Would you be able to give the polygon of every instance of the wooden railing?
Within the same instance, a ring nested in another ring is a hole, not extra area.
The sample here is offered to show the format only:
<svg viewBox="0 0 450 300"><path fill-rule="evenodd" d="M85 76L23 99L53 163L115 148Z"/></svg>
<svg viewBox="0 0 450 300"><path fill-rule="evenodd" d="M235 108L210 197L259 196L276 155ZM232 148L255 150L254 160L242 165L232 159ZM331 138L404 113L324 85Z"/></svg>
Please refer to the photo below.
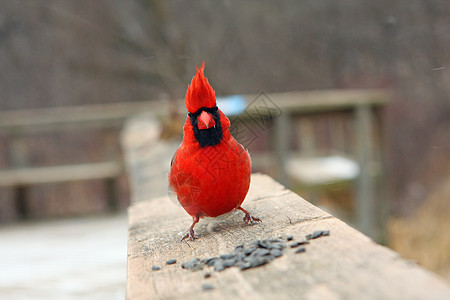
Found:
<svg viewBox="0 0 450 300"><path fill-rule="evenodd" d="M388 91L378 90L333 90L329 91L298 92L266 95L276 106L280 112L275 119L273 133L270 138L272 167L277 170L275 178L283 184L292 186L292 180L302 181L301 176L297 176L298 170L288 167L297 159L301 158L298 169L302 167L301 162L321 163L317 160L320 155L316 149L300 149L299 153L291 153L289 134L293 131L301 132L307 124L300 122L314 115L331 115L338 112L344 112L349 114L352 139L351 151L344 152L340 150L345 159L349 158L354 161L359 170L357 175L353 179L356 185L356 215L355 219L357 227L363 232L378 241L384 240L384 213L387 208L386 196L384 192L384 172L382 118L379 111L390 101L390 95ZM261 114L264 110L255 106L250 106L247 110L246 115ZM317 134L308 131L307 134L299 135L301 139L313 140ZM338 128L333 128L332 134L336 135L340 133ZM324 179L322 186L334 183ZM305 171L313 173L315 171L314 167ZM350 143L343 139L340 143ZM309 152L309 154L302 155L302 152ZM294 120L300 120L297 124ZM272 113L276 111L272 109Z"/></svg>
<svg viewBox="0 0 450 300"><path fill-rule="evenodd" d="M119 152L114 150L115 136L122 126L125 120L132 115L145 111L161 111L161 104L154 102L140 102L82 106L12 111L0 111L0 138L6 139L9 168L0 170L0 187L13 188L17 214L24 219L30 214L27 203L29 187L41 184L56 183L100 179L104 179L109 207L113 210L117 208L117 179L124 173L123 160ZM34 149L28 149L27 138L39 133L54 133L64 131L70 133L76 131L89 131L101 129L104 136L106 157L101 162L82 162L70 165L46 166L33 167L29 160L30 152Z"/></svg>
<svg viewBox="0 0 450 300"><path fill-rule="evenodd" d="M243 205L255 215L262 219L262 223L249 226L242 222L242 213L231 214L224 218L202 218L196 227L196 233L200 236L197 241L179 241L193 220L180 206L175 204L166 196L134 203L128 210L129 222L127 268L127 300L150 299L446 299L450 299L450 288L444 280L415 264L400 258L398 254L375 243L370 239L337 218L321 210L265 175L253 173L249 192ZM311 234L325 232L329 234L316 239L305 240Z"/></svg>
<svg viewBox="0 0 450 300"><path fill-rule="evenodd" d="M292 122L295 117L315 114L345 111L354 114L354 133L357 143L356 159L360 169L357 186L357 212L360 228L370 236L374 236L374 229L377 225L373 211L377 194L376 179L380 172L374 172L374 167L380 169L380 145L374 142L372 132L380 127L379 119L376 115L378 109L387 103L389 99L388 93L381 91L359 90L332 90L328 91L298 92L250 95L242 96L245 101L243 110L237 115L231 117L233 126L239 127L239 123L261 121L264 127L268 119L275 124L268 132L270 139L269 152L262 156L257 153L253 154L254 165L258 167L258 162L270 163L276 171L276 178L286 185L288 178L296 175L288 172L289 161L292 152L289 148L288 132L296 129ZM28 151L25 140L29 135L42 132L72 131L101 129L106 132L106 149L114 142L112 133L121 127L126 119L133 115L145 112L155 115L167 114L168 109L164 102L152 101L110 104L0 112L0 137L8 139L9 167L0 171L0 186L14 188L17 206L20 213L27 216L26 199L28 187L38 184L97 179L105 179L107 185L108 197L111 207L115 207L115 179L124 172L122 158L116 153L111 153L102 162L54 166L32 167L28 161ZM179 107L184 109L183 99L176 100Z"/></svg>
<svg viewBox="0 0 450 300"><path fill-rule="evenodd" d="M246 146L252 143L252 139L268 139L261 152L251 151L252 161L254 169L268 172L282 183L293 188L303 180L297 171L302 170L309 173L316 173L315 167L307 169L303 167L304 156L310 161L321 160L320 154L310 141L318 136L315 132L313 123L307 122L309 118L319 115L329 116L336 113L345 115L348 119L352 141L342 140L338 144L352 144L350 153L343 153L348 162L350 158L359 169L358 174L350 179L356 187L356 210L355 223L362 231L377 240L382 240L384 235L383 224L383 212L386 206L386 198L383 192L383 181L384 167L382 154L383 148L381 133L382 120L379 109L389 102L389 92L381 90L331 90L323 91L260 94L240 96L243 103L236 104L241 109L229 109L234 113L224 112L230 117L233 135ZM143 118L140 126L134 126L131 130L136 142L123 145L130 162L129 172L132 179L134 201L146 200L149 195L162 195L167 192L167 167L178 143L164 143L164 146L150 148L158 141L145 141L144 132L148 128ZM299 138L307 149L293 150L290 144L293 133L299 131ZM331 183L326 180L319 181L320 189L328 187ZM147 153L154 153L143 157L139 152L147 145ZM339 128L332 128L333 134L339 135ZM166 162L166 168L161 168L161 162ZM300 157L299 168L294 167ZM161 172L155 172L155 168L160 168ZM180 99L179 106L185 107ZM254 128L259 129L258 133L253 132ZM141 121L135 118L136 124Z"/></svg>

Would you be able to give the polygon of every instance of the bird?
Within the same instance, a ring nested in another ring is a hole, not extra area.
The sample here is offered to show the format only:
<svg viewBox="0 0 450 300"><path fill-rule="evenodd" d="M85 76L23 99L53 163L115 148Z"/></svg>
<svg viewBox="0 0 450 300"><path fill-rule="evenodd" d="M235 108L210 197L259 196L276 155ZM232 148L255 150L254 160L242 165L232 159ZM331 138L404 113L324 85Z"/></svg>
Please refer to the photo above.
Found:
<svg viewBox="0 0 450 300"><path fill-rule="evenodd" d="M217 217L235 210L240 210L245 214L243 219L246 224L252 225L262 221L241 206L248 192L251 179L251 159L249 153L230 133L230 121L217 106L215 92L204 75L205 63L203 62L201 66L196 68L196 73L187 89L185 100L185 105L188 112L183 128L183 140L172 158L168 177L170 189L176 193L178 201L184 209L193 219L193 223L181 240L189 239L193 241L200 237L194 233L194 226L204 217Z"/></svg>

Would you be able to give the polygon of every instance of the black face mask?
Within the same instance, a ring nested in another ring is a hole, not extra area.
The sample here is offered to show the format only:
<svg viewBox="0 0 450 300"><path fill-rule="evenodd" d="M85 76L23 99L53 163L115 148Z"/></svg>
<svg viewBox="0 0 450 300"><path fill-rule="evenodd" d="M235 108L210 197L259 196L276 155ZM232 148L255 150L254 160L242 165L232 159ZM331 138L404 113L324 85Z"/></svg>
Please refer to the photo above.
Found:
<svg viewBox="0 0 450 300"><path fill-rule="evenodd" d="M214 146L220 143L223 137L223 135L220 121L220 117L217 106L211 108L203 107L198 110L194 113L188 113L189 118L190 118L194 133L194 135L197 141L202 148L208 146ZM200 130L198 127L198 117L203 111L207 112L212 115L215 122L215 126L207 129Z"/></svg>

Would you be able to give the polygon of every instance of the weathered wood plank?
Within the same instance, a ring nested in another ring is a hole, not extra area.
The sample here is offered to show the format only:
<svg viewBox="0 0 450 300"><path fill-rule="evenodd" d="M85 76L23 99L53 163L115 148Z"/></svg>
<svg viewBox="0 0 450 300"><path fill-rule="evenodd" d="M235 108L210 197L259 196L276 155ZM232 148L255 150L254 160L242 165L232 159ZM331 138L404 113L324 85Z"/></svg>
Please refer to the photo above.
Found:
<svg viewBox="0 0 450 300"><path fill-rule="evenodd" d="M106 128L115 127L120 127L126 118L132 115L148 111L156 114L161 112L165 107L158 101L144 101L142 102L129 102L106 104L89 105L69 107L58 107L22 110L4 111L0 111L0 133L29 133L45 131L58 131L69 128L74 129Z"/></svg>
<svg viewBox="0 0 450 300"><path fill-rule="evenodd" d="M193 242L179 242L181 237L192 221L181 207L165 197L136 203L129 208L129 237L127 279L127 299L312 299L450 299L450 287L436 276L412 263L402 259L395 252L374 243L367 237L325 212L317 208L263 174L257 174L252 176L252 184L244 206L262 219L262 223L251 226L243 225L242 214L233 214L216 219L202 219L195 229L201 238ZM264 266L244 271L232 267L221 272L212 272L211 278L204 278L205 270L193 272L181 268L181 263L195 257L204 258L232 252L235 245L256 240L291 234L298 240L316 230L330 230L330 236L311 241L305 253L297 254L290 248L286 248L283 256ZM206 283L213 285L215 289L203 291L201 286ZM177 264L165 265L166 260L177 258ZM162 270L152 271L152 265L160 265Z"/></svg>
<svg viewBox="0 0 450 300"><path fill-rule="evenodd" d="M351 110L360 105L377 106L381 106L387 104L390 96L386 91L380 90L352 90L330 90L308 91L297 91L285 93L273 93L265 95L284 113L297 114L319 113L330 111ZM258 95L249 95L245 97L250 101L245 113L242 117L266 113L270 115L272 110L266 109L257 100L253 106L251 101L256 99Z"/></svg>
<svg viewBox="0 0 450 300"><path fill-rule="evenodd" d="M111 161L109 162L105 162L86 164L45 167L26 168L7 170L0 170L0 186L17 186L65 182L72 181L87 180L111 178L117 177L124 173L122 163Z"/></svg>
<svg viewBox="0 0 450 300"><path fill-rule="evenodd" d="M46 131L56 131L68 128L75 129L115 127L120 126L126 118L132 115L144 112L149 112L155 115L163 113L168 110L160 101L154 100L152 101L130 102L78 106L74 107L55 107L39 109L0 111L0 133L7 133L24 132L28 133ZM376 106L385 104L388 100L387 93L381 90L329 90L323 91L280 93L268 94L269 98L281 109L285 112L295 113L299 112L308 113L349 109L361 104ZM268 111L250 103L259 95L245 95L249 105L243 118L249 115L262 114ZM184 108L184 99L177 99L180 108Z"/></svg>

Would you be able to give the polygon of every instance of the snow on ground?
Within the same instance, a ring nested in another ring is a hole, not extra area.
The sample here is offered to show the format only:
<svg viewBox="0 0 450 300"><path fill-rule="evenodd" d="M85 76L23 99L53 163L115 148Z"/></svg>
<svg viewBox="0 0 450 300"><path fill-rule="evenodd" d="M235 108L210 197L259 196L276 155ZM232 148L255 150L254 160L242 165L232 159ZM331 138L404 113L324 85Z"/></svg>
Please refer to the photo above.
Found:
<svg viewBox="0 0 450 300"><path fill-rule="evenodd" d="M0 226L0 291L1 299L120 299L125 299L126 271L127 243L127 219L126 214L122 213L117 215L94 217L87 217L59 220L31 222Z"/></svg>

